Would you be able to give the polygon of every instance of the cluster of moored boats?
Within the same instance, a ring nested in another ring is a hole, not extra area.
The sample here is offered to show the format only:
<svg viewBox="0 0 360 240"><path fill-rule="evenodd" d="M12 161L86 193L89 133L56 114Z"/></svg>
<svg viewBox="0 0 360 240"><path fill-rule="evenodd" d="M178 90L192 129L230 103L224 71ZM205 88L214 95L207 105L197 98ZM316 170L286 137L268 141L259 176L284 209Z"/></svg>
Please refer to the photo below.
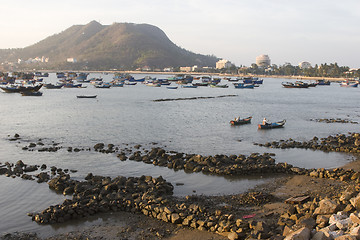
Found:
<svg viewBox="0 0 360 240"><path fill-rule="evenodd" d="M314 82L294 81L296 82L282 82L283 87L286 88L306 88L319 86L324 85L330 85L331 82L328 80L319 80L315 82ZM340 86L343 87L358 87L359 81L360 80L353 79L355 80L350 80L348 79L341 82L340 81Z"/></svg>
<svg viewBox="0 0 360 240"><path fill-rule="evenodd" d="M43 82L44 78L50 75L38 73L29 76L25 79L17 80L14 76L6 79L0 79L0 88L6 92L18 92L26 96L40 96L43 94L38 90L42 87L49 89L72 88L85 88L90 85L86 85L83 83L88 83L96 88L103 88L122 87L126 85L135 85L139 83L152 87L157 87L166 86L167 89L190 88L204 87L221 88L228 88L231 82L236 89L253 89L263 84L263 80L256 77L249 76L247 77L224 77L224 78L208 76L196 76L181 74L166 78L160 79L149 76L137 79L128 74L115 74L112 80L107 82L102 79L101 77L88 79L88 73L62 72L58 72L56 75L58 80L55 84ZM285 88L304 88L315 87L319 85L330 85L330 81L326 80L319 80L315 82L298 81L292 82L283 82L282 85ZM359 83L358 79L347 80L340 83L340 86L345 87L357 87ZM91 96L79 96L82 97L89 97L93 98L97 97L93 95ZM227 83L221 84L219 83L224 83L225 80Z"/></svg>
<svg viewBox="0 0 360 240"><path fill-rule="evenodd" d="M286 120L279 121L277 122L268 122L266 118L264 118L262 122L263 123L258 124L258 129L267 129L280 128L284 127ZM234 126L248 124L250 124L252 119L252 116L245 118L239 118L241 117L235 118L236 119L230 121L230 124Z"/></svg>

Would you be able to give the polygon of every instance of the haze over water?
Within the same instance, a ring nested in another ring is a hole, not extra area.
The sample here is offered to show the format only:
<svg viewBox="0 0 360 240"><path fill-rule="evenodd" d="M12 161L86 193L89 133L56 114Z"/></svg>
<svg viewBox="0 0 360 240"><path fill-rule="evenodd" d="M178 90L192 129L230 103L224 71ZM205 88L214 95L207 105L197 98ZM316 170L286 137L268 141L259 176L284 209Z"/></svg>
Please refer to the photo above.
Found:
<svg viewBox="0 0 360 240"><path fill-rule="evenodd" d="M265 79L263 85L254 89L235 89L231 83L223 80L221 84L228 84L229 88L223 89L219 88L201 87L194 89L179 88L171 91L164 86L160 88L149 87L142 84L120 88L98 89L89 84L83 89L64 89L56 90L42 89L43 97L25 97L18 94L0 93L1 108L0 141L1 163L7 162L14 163L21 159L25 164L44 164L65 169L75 169L79 171L70 175L74 178L82 181L89 171L93 174L114 177L120 175L128 177L146 175L161 176L174 185L174 195L181 196L192 194L203 194L208 195L240 193L275 176L230 178L207 175L200 173L189 173L127 160L122 162L113 154L102 154L92 151L66 152L68 146L89 148L100 142L107 144L111 143L122 148L132 148L138 144L149 150L153 147L161 147L169 151L173 151L206 155L225 154L245 154L271 152L276 154L275 158L277 162L286 162L300 167L311 168L329 168L341 166L354 159L351 155L336 153L325 153L318 151L293 149L285 150L262 148L253 144L292 138L296 140L309 140L316 136L320 138L335 134L359 131L359 124L321 123L309 120L324 118L339 118L360 122L360 110L358 106L360 90L356 88L341 88L336 82L329 86L319 86L307 89L286 89L281 86L282 79ZM65 230L70 226L41 226L31 221L30 217L26 216L27 212L40 211L51 205L62 203L65 197L49 190L46 183L39 184L34 181L28 181L0 176L0 215L0 232L25 231L52 232ZM45 143L58 143L64 148L55 153L23 151L21 148L31 142L37 142L39 138ZM257 130L257 125L265 117L272 121L287 119L285 128L266 131ZM244 117L253 116L252 123L247 125L231 127L229 121L238 116ZM183 98L187 97L216 97L205 99L157 102L152 100ZM8 142L7 137L19 134L26 142ZM112 80L113 75L90 74L88 78L102 76L106 82ZM77 99L75 95L97 95L97 99ZM57 82L55 74L50 74L50 78L45 78L46 82ZM224 95L236 95L238 96L217 98ZM137 80L145 75L133 75ZM168 76L154 76L162 79ZM185 184L177 186L176 182Z"/></svg>

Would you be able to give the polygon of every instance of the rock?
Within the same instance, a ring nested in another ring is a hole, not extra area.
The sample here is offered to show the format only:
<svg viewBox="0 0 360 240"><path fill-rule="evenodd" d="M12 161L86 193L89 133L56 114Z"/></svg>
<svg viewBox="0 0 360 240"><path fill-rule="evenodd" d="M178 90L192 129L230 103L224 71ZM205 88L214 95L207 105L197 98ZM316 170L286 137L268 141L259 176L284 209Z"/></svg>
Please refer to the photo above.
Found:
<svg viewBox="0 0 360 240"><path fill-rule="evenodd" d="M301 218L297 221L297 225L301 226L302 227L306 227L310 229L313 229L316 225L316 223L314 219L312 218Z"/></svg>
<svg viewBox="0 0 360 240"><path fill-rule="evenodd" d="M105 144L103 143L98 143L94 145L94 149L96 150L100 150L104 148Z"/></svg>
<svg viewBox="0 0 360 240"><path fill-rule="evenodd" d="M350 230L349 234L357 237L358 239L360 236L360 225L356 226L353 226Z"/></svg>
<svg viewBox="0 0 360 240"><path fill-rule="evenodd" d="M324 199L319 202L319 207L315 209L314 214L317 215L323 215L332 214L336 212L339 208L340 206L335 201L327 199Z"/></svg>
<svg viewBox="0 0 360 240"><path fill-rule="evenodd" d="M309 240L310 238L310 229L304 227L286 236L284 240Z"/></svg>
<svg viewBox="0 0 360 240"><path fill-rule="evenodd" d="M360 194L359 194L355 197L350 199L350 202L352 205L354 207L358 210L360 210Z"/></svg>
<svg viewBox="0 0 360 240"><path fill-rule="evenodd" d="M15 165L20 167L24 167L25 165L22 160L18 160L20 161L17 161Z"/></svg>
<svg viewBox="0 0 360 240"><path fill-rule="evenodd" d="M335 240L356 240L357 239L356 236L348 235L341 235L343 236L336 237Z"/></svg>
<svg viewBox="0 0 360 240"><path fill-rule="evenodd" d="M38 167L34 165L32 166L28 166L24 168L24 172L32 172L38 170Z"/></svg>
<svg viewBox="0 0 360 240"><path fill-rule="evenodd" d="M320 231L316 233L311 239L312 240L331 240L331 239L329 234L325 232Z"/></svg>
<svg viewBox="0 0 360 240"><path fill-rule="evenodd" d="M359 214L351 213L350 216L350 218L352 222L360 225L360 219Z"/></svg>
<svg viewBox="0 0 360 240"><path fill-rule="evenodd" d="M239 238L237 237L239 237L237 233L233 232L230 232L227 236L229 240L235 240Z"/></svg>

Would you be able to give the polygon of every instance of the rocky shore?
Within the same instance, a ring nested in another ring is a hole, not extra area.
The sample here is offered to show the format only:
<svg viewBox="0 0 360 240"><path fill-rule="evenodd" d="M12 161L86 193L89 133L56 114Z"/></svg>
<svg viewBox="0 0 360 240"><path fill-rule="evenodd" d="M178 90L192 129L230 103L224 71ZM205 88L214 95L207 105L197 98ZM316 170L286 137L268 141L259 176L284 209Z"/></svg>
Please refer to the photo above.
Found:
<svg viewBox="0 0 360 240"><path fill-rule="evenodd" d="M328 169L308 169L300 168L284 163L276 163L272 153L244 155L224 155L206 156L168 151L159 147L155 147L149 150L141 149L140 145L134 146L135 151L121 149L113 144L99 143L90 148L77 149L116 154L121 161L131 160L178 170L208 174L239 176L245 175L268 174L280 176L276 182L257 187L243 194L210 197L204 196L189 196L178 198L173 196L173 185L161 177L144 176L127 178L122 176L114 178L93 175L89 173L83 181L73 180L69 174L77 170L61 169L54 166L49 168L45 164L29 166L20 161L14 164L6 162L0 165L0 174L9 177L20 177L26 180L35 180L39 182L47 182L50 188L59 193L73 197L60 204L51 206L40 212L27 214L39 224L56 224L101 213L124 212L143 215L147 218L156 219L159 225L170 224L178 227L166 234L154 233L149 239L170 239L180 229L193 229L218 234L218 238L237 239L355 239L360 238L360 174L357 170L344 168ZM356 154L360 153L358 132L320 138L315 137L309 141L300 143L293 140L275 142L258 145L269 147L305 147L326 151L341 151ZM93 238L85 232L80 232L74 238L61 236L68 239ZM11 239L12 234L3 237L3 239ZM21 136L17 135L12 140L19 140ZM75 149L67 147L67 151ZM46 147L40 144L41 148Z"/></svg>
<svg viewBox="0 0 360 240"><path fill-rule="evenodd" d="M319 138L315 136L314 138L308 141L296 141L292 139L284 140L269 142L264 144L260 144L256 143L256 145L272 148L279 148L283 149L290 148L301 148L317 150L325 151L330 152L330 151L335 152L358 153L360 153L360 137L359 133L350 133L348 134L343 134L331 135L327 137L323 138Z"/></svg>

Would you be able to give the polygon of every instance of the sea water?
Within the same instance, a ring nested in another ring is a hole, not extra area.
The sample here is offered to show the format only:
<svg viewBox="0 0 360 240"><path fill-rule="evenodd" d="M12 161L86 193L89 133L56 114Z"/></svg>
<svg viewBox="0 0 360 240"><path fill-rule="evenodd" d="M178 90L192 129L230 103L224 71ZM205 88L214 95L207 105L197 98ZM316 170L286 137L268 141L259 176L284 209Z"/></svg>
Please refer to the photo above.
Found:
<svg viewBox="0 0 360 240"><path fill-rule="evenodd" d="M160 87L150 87L140 83L134 86L115 87L108 89L99 89L87 83L83 84L86 88L41 89L43 96L39 97L0 92L0 162L16 163L19 159L28 164L54 166L66 169L74 169L78 172L70 174L74 179L83 180L88 173L112 177L119 176L134 176L138 177L142 175L161 176L174 185L174 196L182 196L196 194L212 195L241 193L261 183L270 180L276 176L226 177L183 172L133 161L120 161L115 154L103 154L92 151L68 152L66 147L91 148L97 143L113 144L121 149L134 147L139 144L145 149L149 150L153 147L161 147L169 151L206 155L225 154L245 154L270 152L275 154L276 162L286 162L295 166L309 168L329 168L341 166L354 159L352 155L300 149L268 149L253 144L292 138L299 141L309 140L316 136L320 138L335 134L359 131L359 124L318 122L312 120L324 118L341 118L360 123L360 110L358 106L360 90L356 88L341 88L338 83L306 89L285 89L280 83L286 79L266 78L260 87L252 89L235 89L231 82L222 79L221 84L228 84L230 88L212 88L208 87L168 89L164 86ZM32 231L49 234L73 229L75 224L51 225L41 226L32 221L25 213L41 211L51 205L60 204L66 197L55 193L48 188L47 184L0 176L0 233L18 231ZM64 148L54 153L21 150L25 146L40 139L46 143L56 143ZM258 130L257 125L265 117L270 121L287 120L283 129ZM253 116L252 123L240 126L231 126L228 122L238 116L243 117ZM106 81L112 81L113 74L91 73L88 78L101 77ZM99 219L95 217L91 220L81 220L79 225L98 223ZM160 99L194 98L195 97L206 97L192 100L154 101ZM57 83L56 74L52 73L43 81ZM98 95L93 99L78 99L76 95ZM16 133L20 135L21 140L12 142L7 139ZM143 78L144 74L134 74L135 79ZM165 78L170 76L152 75L152 77Z"/></svg>

